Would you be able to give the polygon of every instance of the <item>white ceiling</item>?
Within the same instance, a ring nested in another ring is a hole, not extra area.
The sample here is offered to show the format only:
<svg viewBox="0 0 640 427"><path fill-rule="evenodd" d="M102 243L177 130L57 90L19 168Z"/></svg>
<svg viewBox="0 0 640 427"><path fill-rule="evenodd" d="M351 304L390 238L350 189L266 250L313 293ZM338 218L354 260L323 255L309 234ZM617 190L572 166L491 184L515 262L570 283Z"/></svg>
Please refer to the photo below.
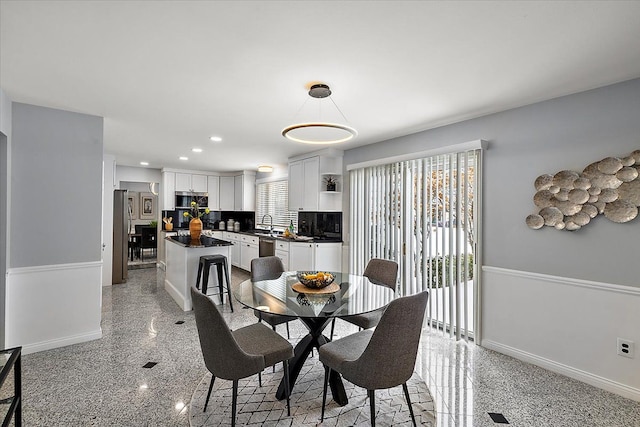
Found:
<svg viewBox="0 0 640 427"><path fill-rule="evenodd" d="M0 1L0 87L15 101L105 117L104 151L116 155L118 164L136 166L144 159L154 168L169 167L225 171L255 169L260 164L285 165L287 157L320 148L287 141L279 132L300 116L295 115L309 98L305 88L312 82L326 82L333 90L332 98L359 134L356 139L339 147L347 149L502 110L634 78L640 77L640 2L549 2L255 1ZM225 141L215 145L207 138L219 134ZM205 149L199 154L190 152L194 146ZM177 160L182 154L189 157L188 162Z"/></svg>

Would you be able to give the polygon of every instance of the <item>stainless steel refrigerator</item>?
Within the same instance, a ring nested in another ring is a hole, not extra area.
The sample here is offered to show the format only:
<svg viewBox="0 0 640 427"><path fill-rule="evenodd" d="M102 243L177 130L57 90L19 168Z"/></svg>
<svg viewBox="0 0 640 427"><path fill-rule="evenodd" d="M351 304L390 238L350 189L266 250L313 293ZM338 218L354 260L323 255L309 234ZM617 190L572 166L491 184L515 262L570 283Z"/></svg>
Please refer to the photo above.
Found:
<svg viewBox="0 0 640 427"><path fill-rule="evenodd" d="M113 241L112 284L126 283L128 275L128 251L130 212L130 208L128 199L127 190L114 190L113 219Z"/></svg>

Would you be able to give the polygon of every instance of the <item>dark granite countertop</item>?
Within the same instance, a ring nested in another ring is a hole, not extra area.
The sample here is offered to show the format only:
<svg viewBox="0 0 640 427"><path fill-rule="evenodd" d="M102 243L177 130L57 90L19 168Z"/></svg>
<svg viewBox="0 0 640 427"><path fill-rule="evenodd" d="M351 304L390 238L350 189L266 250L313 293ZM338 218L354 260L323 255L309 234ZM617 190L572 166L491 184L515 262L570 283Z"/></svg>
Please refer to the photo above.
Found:
<svg viewBox="0 0 640 427"><path fill-rule="evenodd" d="M230 246L233 244L227 241L205 236L201 236L197 241L193 241L190 236L170 236L165 238L166 239L184 247L200 248L205 247L226 246Z"/></svg>

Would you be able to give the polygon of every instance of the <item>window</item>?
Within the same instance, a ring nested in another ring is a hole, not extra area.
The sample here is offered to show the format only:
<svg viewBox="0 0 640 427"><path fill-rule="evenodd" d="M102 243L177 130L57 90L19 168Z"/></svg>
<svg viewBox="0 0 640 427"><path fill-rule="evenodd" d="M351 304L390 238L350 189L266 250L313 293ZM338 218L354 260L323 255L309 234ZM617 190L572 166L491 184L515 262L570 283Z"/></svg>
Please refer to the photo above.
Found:
<svg viewBox="0 0 640 427"><path fill-rule="evenodd" d="M351 230L350 271L360 275L370 258L394 259L399 265L399 292L403 295L411 295L426 289L430 292L427 316L429 324L457 338L474 338L474 278L477 286L478 234L479 169L481 157L481 149L467 151L350 170Z"/></svg>
<svg viewBox="0 0 640 427"><path fill-rule="evenodd" d="M273 219L273 227L283 229L289 227L292 220L294 225L294 230L297 230L297 211L289 211L288 206L288 180L280 180L256 184L256 225L262 227L269 227L270 223L269 218L264 215L270 215Z"/></svg>

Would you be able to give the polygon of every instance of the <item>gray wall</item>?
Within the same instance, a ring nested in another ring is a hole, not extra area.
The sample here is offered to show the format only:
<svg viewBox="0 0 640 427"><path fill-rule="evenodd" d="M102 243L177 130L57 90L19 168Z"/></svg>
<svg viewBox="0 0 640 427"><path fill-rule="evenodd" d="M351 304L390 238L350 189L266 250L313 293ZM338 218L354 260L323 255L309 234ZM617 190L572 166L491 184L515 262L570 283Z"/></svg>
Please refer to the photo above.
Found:
<svg viewBox="0 0 640 427"><path fill-rule="evenodd" d="M615 224L600 216L578 232L560 231L546 227L540 230L530 230L524 222L527 215L536 212L532 199L535 192L533 183L537 176L567 169L580 171L589 164L609 156L625 156L640 147L640 78L630 81L498 113L347 151L344 158L345 165L481 139L489 141L489 148L484 154L484 247L484 265L587 280L640 287L640 267L638 260L640 233L640 217L627 224Z"/></svg>
<svg viewBox="0 0 640 427"><path fill-rule="evenodd" d="M11 225L12 233L10 238L11 268L97 261L101 261L102 177L103 134L103 118L13 102L11 193Z"/></svg>

